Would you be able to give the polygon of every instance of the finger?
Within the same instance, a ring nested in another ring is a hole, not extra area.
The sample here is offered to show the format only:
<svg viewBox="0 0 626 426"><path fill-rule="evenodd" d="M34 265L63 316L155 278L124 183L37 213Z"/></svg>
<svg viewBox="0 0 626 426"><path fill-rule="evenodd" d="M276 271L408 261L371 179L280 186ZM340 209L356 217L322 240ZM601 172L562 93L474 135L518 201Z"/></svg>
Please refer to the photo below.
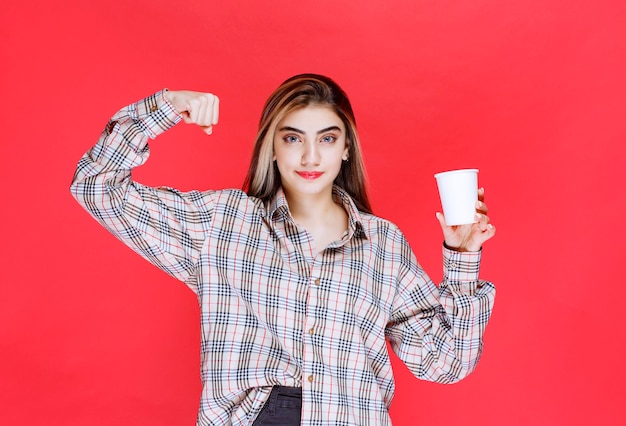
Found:
<svg viewBox="0 0 626 426"><path fill-rule="evenodd" d="M438 220L442 229L446 228L447 226L445 220L445 218L443 214L439 212L436 212L436 217Z"/></svg>
<svg viewBox="0 0 626 426"><path fill-rule="evenodd" d="M488 208L486 204L482 201L478 200L475 204L476 211L483 214L487 214L488 212Z"/></svg>
<svg viewBox="0 0 626 426"><path fill-rule="evenodd" d="M215 114L216 102L217 96L207 93L201 100L202 105L200 111L198 125L205 127L209 127L215 124L214 118Z"/></svg>
<svg viewBox="0 0 626 426"><path fill-rule="evenodd" d="M202 126L202 130L208 135L211 135L213 132L212 126Z"/></svg>
<svg viewBox="0 0 626 426"><path fill-rule="evenodd" d="M206 118L207 117L208 103L209 102L207 98L210 94L195 94L192 98L188 100L188 111L190 116L191 122L200 126L205 126L210 124Z"/></svg>
<svg viewBox="0 0 626 426"><path fill-rule="evenodd" d="M192 100L190 100L186 108L187 113L189 117L189 123L198 124L199 107L196 101Z"/></svg>
<svg viewBox="0 0 626 426"><path fill-rule="evenodd" d="M204 99L204 98L199 100L198 111L198 120L196 124L202 127L210 126L210 122L209 115L212 115L211 109L210 100Z"/></svg>
<svg viewBox="0 0 626 426"><path fill-rule="evenodd" d="M484 241L485 241L491 238L495 235L496 231L496 227L490 224L489 224L486 231L483 232Z"/></svg>
<svg viewBox="0 0 626 426"><path fill-rule="evenodd" d="M484 232L488 230L490 220L488 216L483 214L477 213L476 212L475 219L476 217L478 227L481 232Z"/></svg>
<svg viewBox="0 0 626 426"><path fill-rule="evenodd" d="M212 122L211 120L212 125L214 125L218 123L219 117L219 113L220 101L218 97L214 95L213 113Z"/></svg>
<svg viewBox="0 0 626 426"><path fill-rule="evenodd" d="M483 201L484 201L485 190L484 187L482 187L478 189L478 200L482 202Z"/></svg>

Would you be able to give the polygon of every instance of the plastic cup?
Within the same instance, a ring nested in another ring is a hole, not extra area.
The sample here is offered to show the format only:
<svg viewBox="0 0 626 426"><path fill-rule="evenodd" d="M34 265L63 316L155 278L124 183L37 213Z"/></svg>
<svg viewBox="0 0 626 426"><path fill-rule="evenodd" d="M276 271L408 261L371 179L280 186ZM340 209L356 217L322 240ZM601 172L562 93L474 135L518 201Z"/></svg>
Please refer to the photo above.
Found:
<svg viewBox="0 0 626 426"><path fill-rule="evenodd" d="M476 222L475 216L476 212L476 208L475 204L478 198L477 190L478 190L477 180L478 169L460 169L435 174L444 215L446 223L449 226L468 224Z"/></svg>

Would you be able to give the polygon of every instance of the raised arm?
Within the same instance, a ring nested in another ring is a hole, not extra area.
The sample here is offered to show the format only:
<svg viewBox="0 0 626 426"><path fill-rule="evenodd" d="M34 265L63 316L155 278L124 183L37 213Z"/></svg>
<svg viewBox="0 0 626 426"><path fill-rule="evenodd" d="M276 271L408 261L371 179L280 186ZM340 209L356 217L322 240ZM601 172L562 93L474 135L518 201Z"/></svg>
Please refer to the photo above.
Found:
<svg viewBox="0 0 626 426"><path fill-rule="evenodd" d="M163 90L122 109L111 118L96 144L79 161L70 189L73 196L92 216L119 239L152 263L195 289L194 272L200 248L206 237L211 222L214 193L194 191L183 193L171 188L152 188L140 184L130 179L132 170L146 161L149 155L148 142L172 127L182 119L188 123L197 124L210 133L212 126L217 123L219 100L213 95L194 92L170 92Z"/></svg>

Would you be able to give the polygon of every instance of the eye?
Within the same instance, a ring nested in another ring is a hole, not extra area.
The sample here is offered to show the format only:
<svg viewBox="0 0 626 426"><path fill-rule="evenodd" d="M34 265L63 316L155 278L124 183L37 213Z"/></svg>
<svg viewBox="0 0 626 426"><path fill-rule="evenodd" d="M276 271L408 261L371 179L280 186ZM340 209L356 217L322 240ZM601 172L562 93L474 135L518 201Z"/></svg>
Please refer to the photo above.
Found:
<svg viewBox="0 0 626 426"><path fill-rule="evenodd" d="M322 137L321 142L326 143L332 143L336 141L337 139L338 138L333 135L326 135Z"/></svg>
<svg viewBox="0 0 626 426"><path fill-rule="evenodd" d="M286 135L288 136L284 136L283 139L285 142L290 144L299 142L300 140L298 136L294 135Z"/></svg>

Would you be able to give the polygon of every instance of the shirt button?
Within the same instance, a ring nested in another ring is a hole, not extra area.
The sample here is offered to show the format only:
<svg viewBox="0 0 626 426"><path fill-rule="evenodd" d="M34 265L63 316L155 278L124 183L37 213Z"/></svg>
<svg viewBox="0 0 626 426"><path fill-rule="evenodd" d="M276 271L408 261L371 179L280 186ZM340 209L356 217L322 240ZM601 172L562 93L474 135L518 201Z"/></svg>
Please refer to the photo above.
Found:
<svg viewBox="0 0 626 426"><path fill-rule="evenodd" d="M451 268L456 268L457 266L458 265L454 262L453 261L450 265Z"/></svg>
<svg viewBox="0 0 626 426"><path fill-rule="evenodd" d="M310 328L308 331L309 334L312 335L314 334L314 328Z"/></svg>
<svg viewBox="0 0 626 426"><path fill-rule="evenodd" d="M315 284L316 285L320 285L320 279L318 278L317 279L316 278L314 282Z"/></svg>
<svg viewBox="0 0 626 426"><path fill-rule="evenodd" d="M151 106L150 111L153 112L157 111L158 107L156 105L152 105L154 106Z"/></svg>
<svg viewBox="0 0 626 426"><path fill-rule="evenodd" d="M308 377L308 381L311 382L313 382L314 378L314 377L313 375L309 375Z"/></svg>

